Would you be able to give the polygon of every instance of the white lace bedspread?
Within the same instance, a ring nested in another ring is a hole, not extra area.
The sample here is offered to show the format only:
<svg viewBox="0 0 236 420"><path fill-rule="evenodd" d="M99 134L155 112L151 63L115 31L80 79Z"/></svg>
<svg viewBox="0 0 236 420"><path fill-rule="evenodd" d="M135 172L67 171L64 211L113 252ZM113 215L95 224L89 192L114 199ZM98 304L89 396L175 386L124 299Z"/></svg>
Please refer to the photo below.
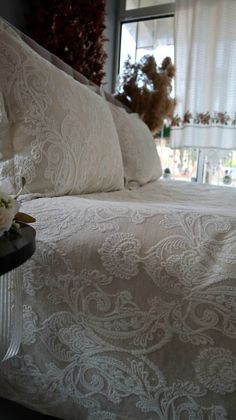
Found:
<svg viewBox="0 0 236 420"><path fill-rule="evenodd" d="M24 305L24 329L23 340L19 355L3 363L0 372L0 394L44 413L68 420L111 420L115 419L164 420L205 420L236 419L236 191L230 188L218 188L159 181L137 190L72 197L42 198L23 203L21 210L36 216L37 249L33 257L23 265Z"/></svg>

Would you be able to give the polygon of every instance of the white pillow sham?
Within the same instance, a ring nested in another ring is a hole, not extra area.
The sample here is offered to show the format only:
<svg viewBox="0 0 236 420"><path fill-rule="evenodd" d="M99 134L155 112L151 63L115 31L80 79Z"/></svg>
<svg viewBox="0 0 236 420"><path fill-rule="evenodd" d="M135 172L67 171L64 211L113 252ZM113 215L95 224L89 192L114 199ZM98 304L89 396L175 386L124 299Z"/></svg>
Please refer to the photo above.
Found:
<svg viewBox="0 0 236 420"><path fill-rule="evenodd" d="M109 105L111 110L118 134L123 160L125 176L125 186L130 189L136 188L159 178L162 174L162 169L160 160L151 132L145 123L139 118L138 114L128 113L122 108L110 103Z"/></svg>
<svg viewBox="0 0 236 420"><path fill-rule="evenodd" d="M0 159L6 159L12 156L12 149L10 139L10 127L9 123L5 106L4 99L2 92L0 90Z"/></svg>
<svg viewBox="0 0 236 420"><path fill-rule="evenodd" d="M12 158L1 163L0 176L10 178L17 190L23 175L26 179L26 188L27 192L48 196L118 190L123 188L124 176L121 152L116 130L109 107L105 100L80 83L51 64L40 56L27 45L13 29L4 22L0 20L0 88L7 112L11 145L6 135L2 148L8 151L11 149Z"/></svg>

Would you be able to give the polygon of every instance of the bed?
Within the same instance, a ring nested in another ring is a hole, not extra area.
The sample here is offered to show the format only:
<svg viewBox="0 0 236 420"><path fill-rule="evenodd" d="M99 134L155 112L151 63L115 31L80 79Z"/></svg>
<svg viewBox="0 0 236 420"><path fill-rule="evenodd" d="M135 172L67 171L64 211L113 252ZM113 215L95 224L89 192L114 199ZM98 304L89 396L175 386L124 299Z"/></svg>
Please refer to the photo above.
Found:
<svg viewBox="0 0 236 420"><path fill-rule="evenodd" d="M47 66L4 21L0 31L1 41L11 47L0 50L0 58L7 69L8 90L2 85L3 103L8 112L2 112L5 134L13 137L10 149L8 140L2 149L8 158L1 165L2 176L8 177L17 187L21 174L26 177L26 192L21 197L21 210L36 217L36 253L22 266L23 302L23 336L19 354L0 365L0 395L37 411L66 420L113 420L138 419L142 420L201 419L236 419L236 191L228 187L214 187L162 179L159 158L155 155L146 130L136 116L130 116L110 102L102 112L103 121L95 131L99 147L83 144L82 151L70 144L74 154L79 152L79 173L72 175L73 161L67 148L60 156L63 143L58 148L57 120L44 121L50 143L37 148L42 140L42 126L38 124L51 108L45 93L38 109L35 100L28 109L22 93L13 117L9 118L9 110L14 108L19 91L12 93L13 79L26 86L19 60L13 53L15 42L23 50L24 59L31 78L33 65L30 61L29 53L38 65ZM87 99L82 108L88 113L90 97L102 107L107 100L94 91L94 86L80 88ZM73 124L60 126L66 133L67 142L82 130L83 114L78 128L72 131ZM67 100L73 101L73 113L77 105L72 96L63 95L62 109L68 109ZM33 98L43 87L38 78L30 90ZM101 143L97 133L105 128L110 133L105 143ZM118 134L112 134L115 144L110 144L112 117ZM72 82L67 76L53 72L54 78L61 76ZM108 148L110 160L102 160ZM7 72L0 70L0 82ZM70 171L64 170L65 162L70 164ZM87 153L94 157L91 164ZM133 129L136 134L129 138ZM87 130L85 137L92 136Z"/></svg>

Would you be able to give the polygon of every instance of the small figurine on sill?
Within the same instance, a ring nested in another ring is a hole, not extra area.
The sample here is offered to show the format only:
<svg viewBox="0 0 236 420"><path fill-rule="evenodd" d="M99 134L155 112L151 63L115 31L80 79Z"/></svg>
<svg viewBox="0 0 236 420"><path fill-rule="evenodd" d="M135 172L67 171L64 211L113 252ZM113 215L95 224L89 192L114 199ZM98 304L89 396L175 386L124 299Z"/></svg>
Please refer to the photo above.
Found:
<svg viewBox="0 0 236 420"><path fill-rule="evenodd" d="M231 176L229 175L229 171L227 170L225 170L225 174L223 178L223 182L226 186L227 185L231 184L232 180Z"/></svg>
<svg viewBox="0 0 236 420"><path fill-rule="evenodd" d="M164 169L163 178L168 179L172 178L171 177L171 172L169 168L166 168Z"/></svg>

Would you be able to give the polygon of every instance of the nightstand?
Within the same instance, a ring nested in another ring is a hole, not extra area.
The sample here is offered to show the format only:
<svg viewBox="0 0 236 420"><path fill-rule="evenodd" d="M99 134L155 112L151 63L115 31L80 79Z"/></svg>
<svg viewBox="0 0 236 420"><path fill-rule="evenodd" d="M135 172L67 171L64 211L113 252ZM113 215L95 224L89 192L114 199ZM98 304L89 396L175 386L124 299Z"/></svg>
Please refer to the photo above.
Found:
<svg viewBox="0 0 236 420"><path fill-rule="evenodd" d="M32 256L35 250L35 231L31 226L21 223L19 231L5 235L0 238L0 361L3 361L17 354L20 345L22 334L22 317L23 313L22 302L22 278L21 265Z"/></svg>

